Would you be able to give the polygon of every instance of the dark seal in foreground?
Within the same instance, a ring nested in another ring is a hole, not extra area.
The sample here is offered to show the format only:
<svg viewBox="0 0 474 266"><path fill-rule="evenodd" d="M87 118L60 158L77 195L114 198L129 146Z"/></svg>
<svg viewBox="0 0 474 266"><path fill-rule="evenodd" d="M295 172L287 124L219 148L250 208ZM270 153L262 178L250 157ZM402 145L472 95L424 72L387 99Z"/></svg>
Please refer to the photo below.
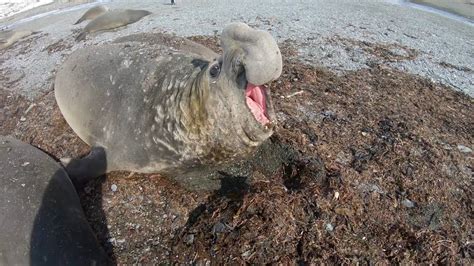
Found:
<svg viewBox="0 0 474 266"><path fill-rule="evenodd" d="M268 32L253 29L242 23L233 23L224 28L221 38L224 55L219 55L207 48L186 39L160 34L145 34L121 38L113 44L94 46L74 52L58 71L55 83L56 100L65 119L82 140L95 147L91 156L68 165L68 170L78 183L85 177L95 176L114 170L125 170L138 172L166 174L193 188L209 188L204 180L200 180L198 175L183 175L191 170L216 165L246 156L272 135L275 118L269 92L263 85L279 77L282 70L282 58L276 42Z"/></svg>
<svg viewBox="0 0 474 266"><path fill-rule="evenodd" d="M99 245L84 215L74 187L63 168L45 153L30 145L11 138L0 137L0 237L0 265L106 265L107 257Z"/></svg>

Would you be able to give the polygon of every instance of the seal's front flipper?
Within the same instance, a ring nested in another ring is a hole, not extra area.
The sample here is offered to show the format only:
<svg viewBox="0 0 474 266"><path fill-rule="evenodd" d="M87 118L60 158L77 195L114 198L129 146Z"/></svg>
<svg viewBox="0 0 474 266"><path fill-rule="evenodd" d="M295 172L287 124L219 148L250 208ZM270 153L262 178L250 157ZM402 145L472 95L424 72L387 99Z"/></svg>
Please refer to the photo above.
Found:
<svg viewBox="0 0 474 266"><path fill-rule="evenodd" d="M80 189L84 187L87 183L95 178L100 176L106 173L107 165L106 153L104 147L92 147L91 151L88 155L83 158L70 160L70 162L65 165L66 172L67 172L76 189Z"/></svg>

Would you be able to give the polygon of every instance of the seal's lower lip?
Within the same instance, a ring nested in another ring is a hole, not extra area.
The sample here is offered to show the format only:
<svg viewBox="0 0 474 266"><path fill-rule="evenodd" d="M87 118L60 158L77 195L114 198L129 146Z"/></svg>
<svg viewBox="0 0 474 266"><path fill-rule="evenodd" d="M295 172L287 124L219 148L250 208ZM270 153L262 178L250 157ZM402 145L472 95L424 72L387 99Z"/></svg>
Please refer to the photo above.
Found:
<svg viewBox="0 0 474 266"><path fill-rule="evenodd" d="M259 122L263 125L270 123L270 119L268 118L267 107L267 102L266 95L262 86L258 86L247 82L245 93L246 103L254 117Z"/></svg>

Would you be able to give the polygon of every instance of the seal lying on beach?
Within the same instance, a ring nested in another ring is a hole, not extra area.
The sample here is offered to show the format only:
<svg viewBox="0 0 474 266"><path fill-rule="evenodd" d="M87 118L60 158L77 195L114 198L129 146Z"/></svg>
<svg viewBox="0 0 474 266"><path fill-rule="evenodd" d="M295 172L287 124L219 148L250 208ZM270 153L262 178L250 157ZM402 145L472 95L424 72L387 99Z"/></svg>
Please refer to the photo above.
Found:
<svg viewBox="0 0 474 266"><path fill-rule="evenodd" d="M0 31L0 49L3 49L7 48L13 44L17 41L21 39L29 36L33 34L38 33L28 30L10 30L6 31Z"/></svg>
<svg viewBox="0 0 474 266"><path fill-rule="evenodd" d="M98 5L98 6L93 7L86 11L80 19L73 24L74 25L78 24L86 20L90 20L94 19L99 16L106 12L107 12L108 8L102 5Z"/></svg>
<svg viewBox="0 0 474 266"><path fill-rule="evenodd" d="M272 135L275 118L269 92L263 85L279 77L282 70L282 58L276 42L268 32L253 29L242 23L233 23L224 28L221 38L223 52L221 56L203 46L185 39L162 34L145 34L117 40L114 44L91 46L73 53L57 72L55 83L55 96L63 116L78 136L88 144L101 149L93 149L92 154L81 161L68 165L68 171L77 183L79 178L97 176L106 172L117 170L174 175L204 165L214 165L247 155Z"/></svg>
<svg viewBox="0 0 474 266"><path fill-rule="evenodd" d="M86 35L92 33L102 31L110 30L134 23L138 21L145 16L151 14L151 12L144 10L124 10L119 9L115 10L111 10L97 17L88 23L81 33L76 37L76 41L80 41L85 39Z"/></svg>
<svg viewBox="0 0 474 266"><path fill-rule="evenodd" d="M74 187L63 168L45 153L30 145L12 138L0 137L0 185L1 189L0 198L0 265L106 265L107 259L84 215L79 199Z"/></svg>

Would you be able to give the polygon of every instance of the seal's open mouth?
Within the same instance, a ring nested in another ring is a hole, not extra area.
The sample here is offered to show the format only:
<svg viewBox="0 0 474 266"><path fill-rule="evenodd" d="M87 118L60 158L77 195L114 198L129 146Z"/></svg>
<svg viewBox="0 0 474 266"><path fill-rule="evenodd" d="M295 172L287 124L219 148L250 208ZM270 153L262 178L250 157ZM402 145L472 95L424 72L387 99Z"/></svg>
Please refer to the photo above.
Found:
<svg viewBox="0 0 474 266"><path fill-rule="evenodd" d="M263 125L267 125L270 121L267 112L266 96L264 90L261 86L254 85L248 82L245 93L247 106L248 106L257 121L258 121Z"/></svg>

